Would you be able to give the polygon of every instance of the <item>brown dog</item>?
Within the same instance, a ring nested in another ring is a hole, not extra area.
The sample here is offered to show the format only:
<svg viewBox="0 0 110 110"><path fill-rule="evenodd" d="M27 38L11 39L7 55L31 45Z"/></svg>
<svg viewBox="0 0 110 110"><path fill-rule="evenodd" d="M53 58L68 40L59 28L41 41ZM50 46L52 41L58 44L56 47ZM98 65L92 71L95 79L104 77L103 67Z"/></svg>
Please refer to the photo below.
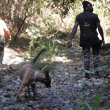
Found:
<svg viewBox="0 0 110 110"><path fill-rule="evenodd" d="M19 96L23 88L26 86L28 87L28 94L30 97L30 92L29 85L31 85L32 90L34 98L36 98L36 85L35 87L36 82L39 82L44 83L47 88L51 87L50 83L51 85L51 79L50 79L48 71L46 72L47 71L42 72L44 71L39 71L35 70L34 65L36 61L39 57L41 54L45 49L44 49L42 50L41 50L32 62L28 64L26 64L20 69L19 74L20 78L22 81L22 83L20 87L16 96L15 102L16 100L17 102L17 99Z"/></svg>

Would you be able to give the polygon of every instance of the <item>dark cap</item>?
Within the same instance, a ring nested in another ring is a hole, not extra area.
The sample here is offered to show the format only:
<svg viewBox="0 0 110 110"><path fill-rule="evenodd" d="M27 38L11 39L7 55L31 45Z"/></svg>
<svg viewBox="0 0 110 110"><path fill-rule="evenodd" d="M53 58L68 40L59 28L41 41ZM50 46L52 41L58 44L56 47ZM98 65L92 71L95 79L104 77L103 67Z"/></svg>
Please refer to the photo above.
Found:
<svg viewBox="0 0 110 110"><path fill-rule="evenodd" d="M91 3L87 1L83 1L82 3L84 10L87 6L88 7L93 5Z"/></svg>

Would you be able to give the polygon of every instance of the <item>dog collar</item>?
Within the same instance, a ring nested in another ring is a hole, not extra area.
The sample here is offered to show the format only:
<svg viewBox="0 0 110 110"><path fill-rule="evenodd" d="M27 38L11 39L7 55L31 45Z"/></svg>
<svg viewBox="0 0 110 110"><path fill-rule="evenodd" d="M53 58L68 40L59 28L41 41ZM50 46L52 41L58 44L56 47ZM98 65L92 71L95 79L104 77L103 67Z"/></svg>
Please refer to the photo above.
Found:
<svg viewBox="0 0 110 110"><path fill-rule="evenodd" d="M35 78L37 78L38 74L37 70L36 72L35 70Z"/></svg>

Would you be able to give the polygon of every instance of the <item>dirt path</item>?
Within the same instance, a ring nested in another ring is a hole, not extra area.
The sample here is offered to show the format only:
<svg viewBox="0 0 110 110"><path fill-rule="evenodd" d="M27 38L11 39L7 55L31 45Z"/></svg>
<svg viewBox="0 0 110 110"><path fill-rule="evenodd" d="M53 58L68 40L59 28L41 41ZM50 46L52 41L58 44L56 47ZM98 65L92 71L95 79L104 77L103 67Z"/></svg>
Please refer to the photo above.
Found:
<svg viewBox="0 0 110 110"><path fill-rule="evenodd" d="M69 49L64 50L66 51L59 50L58 53L62 53L61 55L53 58L53 62L54 60L58 62L59 62L56 67L56 68L53 72L49 72L52 80L51 86L52 86L50 90L46 88L43 84L39 83L36 84L37 90L37 99L36 101L31 98L28 99L26 95L25 95L27 92L27 88L23 89L22 93L20 95L21 99L19 102L15 103L14 99L19 87L20 87L21 82L17 74L9 74L10 72L9 71L10 69L3 71L5 70L2 71L3 77L3 81L4 85L0 90L0 96L1 102L0 106L2 109L2 107L6 110L56 110L69 110L67 109L74 110L78 110L78 106L80 110L84 108L89 108L87 107L98 109L98 104L100 105L100 109L103 108L107 108L107 110L110 109L110 104L105 102L109 102L110 97L110 93L108 89L108 79L100 78L95 78L92 74L90 79L89 80L84 78L84 71L81 70L81 67L83 67L83 60L82 49L71 48ZM10 64L8 65L16 64L24 61L23 57L19 57L24 55L20 54L10 49L5 49L4 64ZM93 66L91 63L91 68L92 70ZM92 105L96 104L95 105L95 106ZM31 94L32 96L32 91Z"/></svg>
<svg viewBox="0 0 110 110"><path fill-rule="evenodd" d="M17 52L11 49L7 48L5 48L4 53L4 57L3 64L11 65L12 64L17 64L21 62L23 62L23 58L18 56L22 56L23 54L24 53Z"/></svg>

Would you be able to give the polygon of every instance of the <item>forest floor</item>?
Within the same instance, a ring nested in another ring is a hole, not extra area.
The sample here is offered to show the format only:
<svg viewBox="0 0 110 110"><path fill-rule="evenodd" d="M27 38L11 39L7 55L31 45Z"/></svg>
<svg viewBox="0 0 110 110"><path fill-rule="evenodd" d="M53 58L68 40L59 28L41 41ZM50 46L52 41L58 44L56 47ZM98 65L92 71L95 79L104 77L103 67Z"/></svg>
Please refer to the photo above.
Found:
<svg viewBox="0 0 110 110"><path fill-rule="evenodd" d="M47 89L44 85L40 83L36 83L37 91L37 100L33 100L32 98L27 98L27 88L23 89L23 90L20 95L21 100L17 102L15 102L15 97L21 84L21 82L18 75L18 71L23 64L24 60L23 55L24 57L24 53L22 53L12 50L14 49L5 48L5 51L3 65L1 68L0 72L2 76L2 82L3 86L1 87L0 88L0 102L1 100L0 106L1 110L91 110L94 108L97 110L100 108L100 110L110 110L110 87L109 78L105 78L103 77L97 78L92 74L90 75L91 79L85 79L84 76L85 75L83 69L83 56L81 48L78 46L73 45L71 48L63 50L58 50L58 54L61 54L53 59L57 62L58 62L54 70L50 72L51 80L51 88ZM106 62L104 55L100 55L100 59L101 59L99 67L102 67ZM104 66L100 73L102 75L108 73L105 67ZM93 69L93 56L91 52L91 63L90 68L92 72ZM16 68L15 65L17 65L17 66ZM20 65L19 67L18 64ZM32 91L31 94L32 96Z"/></svg>

